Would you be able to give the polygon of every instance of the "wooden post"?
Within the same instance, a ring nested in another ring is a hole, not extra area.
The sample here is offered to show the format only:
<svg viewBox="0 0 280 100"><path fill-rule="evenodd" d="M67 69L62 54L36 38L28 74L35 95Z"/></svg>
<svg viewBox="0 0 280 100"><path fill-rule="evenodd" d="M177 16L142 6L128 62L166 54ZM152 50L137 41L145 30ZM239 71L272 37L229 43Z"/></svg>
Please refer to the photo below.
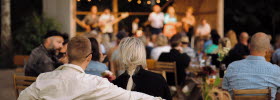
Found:
<svg viewBox="0 0 280 100"><path fill-rule="evenodd" d="M118 14L118 0L113 0L112 5L113 9L112 7L112 11L114 12L114 17L117 18L118 16L117 12ZM118 23L116 23L113 28L114 29L114 33L117 33L118 31Z"/></svg>
<svg viewBox="0 0 280 100"><path fill-rule="evenodd" d="M218 2L217 13L217 30L221 37L225 36L224 35L224 0L218 0L217 4Z"/></svg>

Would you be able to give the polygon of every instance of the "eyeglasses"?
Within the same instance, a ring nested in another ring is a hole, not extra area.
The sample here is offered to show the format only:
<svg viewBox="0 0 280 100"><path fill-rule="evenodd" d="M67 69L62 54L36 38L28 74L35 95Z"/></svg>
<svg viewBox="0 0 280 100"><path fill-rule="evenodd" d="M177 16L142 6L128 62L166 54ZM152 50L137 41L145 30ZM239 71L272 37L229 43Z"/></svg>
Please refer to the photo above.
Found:
<svg viewBox="0 0 280 100"><path fill-rule="evenodd" d="M183 44L190 44L187 42L180 42Z"/></svg>
<svg viewBox="0 0 280 100"><path fill-rule="evenodd" d="M92 53L93 52L89 53L86 57L86 58L92 54Z"/></svg>

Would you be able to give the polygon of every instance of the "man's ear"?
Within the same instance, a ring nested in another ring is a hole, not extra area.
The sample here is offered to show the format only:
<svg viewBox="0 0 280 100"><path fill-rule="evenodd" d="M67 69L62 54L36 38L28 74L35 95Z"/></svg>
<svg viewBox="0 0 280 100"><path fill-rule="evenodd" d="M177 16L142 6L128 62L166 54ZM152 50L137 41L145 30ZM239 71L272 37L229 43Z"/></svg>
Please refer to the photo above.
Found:
<svg viewBox="0 0 280 100"><path fill-rule="evenodd" d="M87 62L90 62L92 58L92 54L90 54L86 59Z"/></svg>

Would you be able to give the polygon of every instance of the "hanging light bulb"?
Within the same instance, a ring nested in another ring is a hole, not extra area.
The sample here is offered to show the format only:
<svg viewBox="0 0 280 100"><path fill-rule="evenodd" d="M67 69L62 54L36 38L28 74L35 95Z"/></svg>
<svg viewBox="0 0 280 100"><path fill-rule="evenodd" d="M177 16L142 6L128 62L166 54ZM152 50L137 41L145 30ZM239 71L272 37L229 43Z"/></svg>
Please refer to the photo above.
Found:
<svg viewBox="0 0 280 100"><path fill-rule="evenodd" d="M165 1L170 1L168 0L167 0Z"/></svg>
<svg viewBox="0 0 280 100"><path fill-rule="evenodd" d="M88 2L91 2L91 0L88 0Z"/></svg>
<svg viewBox="0 0 280 100"><path fill-rule="evenodd" d="M147 4L151 4L151 1L149 0L147 2Z"/></svg>
<svg viewBox="0 0 280 100"><path fill-rule="evenodd" d="M156 0L157 3L160 3L160 0Z"/></svg>
<svg viewBox="0 0 280 100"><path fill-rule="evenodd" d="M128 2L131 2L133 0L128 0Z"/></svg>
<svg viewBox="0 0 280 100"><path fill-rule="evenodd" d="M77 2L80 2L80 0L77 0Z"/></svg>
<svg viewBox="0 0 280 100"><path fill-rule="evenodd" d="M140 4L141 4L141 0L138 0L137 3Z"/></svg>

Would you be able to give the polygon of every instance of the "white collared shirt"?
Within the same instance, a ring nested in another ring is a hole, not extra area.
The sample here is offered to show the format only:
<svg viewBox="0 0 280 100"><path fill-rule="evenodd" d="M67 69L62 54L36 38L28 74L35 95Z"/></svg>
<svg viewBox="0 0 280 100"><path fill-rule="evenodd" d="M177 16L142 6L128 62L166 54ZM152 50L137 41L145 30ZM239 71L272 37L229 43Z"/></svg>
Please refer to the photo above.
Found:
<svg viewBox="0 0 280 100"><path fill-rule="evenodd" d="M201 36L206 36L210 34L211 30L211 28L209 24L204 24L206 25L199 25L197 29L197 31L200 37Z"/></svg>
<svg viewBox="0 0 280 100"><path fill-rule="evenodd" d="M98 76L87 74L84 71L81 67L76 65L70 64L66 64L61 66L55 70L51 72L43 73L39 75L34 83L30 86L21 92L19 97L18 100L43 100L41 99L48 100L83 100L87 99L96 100L158 100L162 98L159 98L153 97L142 93L129 91L123 89L116 86L111 83L106 79Z"/></svg>

